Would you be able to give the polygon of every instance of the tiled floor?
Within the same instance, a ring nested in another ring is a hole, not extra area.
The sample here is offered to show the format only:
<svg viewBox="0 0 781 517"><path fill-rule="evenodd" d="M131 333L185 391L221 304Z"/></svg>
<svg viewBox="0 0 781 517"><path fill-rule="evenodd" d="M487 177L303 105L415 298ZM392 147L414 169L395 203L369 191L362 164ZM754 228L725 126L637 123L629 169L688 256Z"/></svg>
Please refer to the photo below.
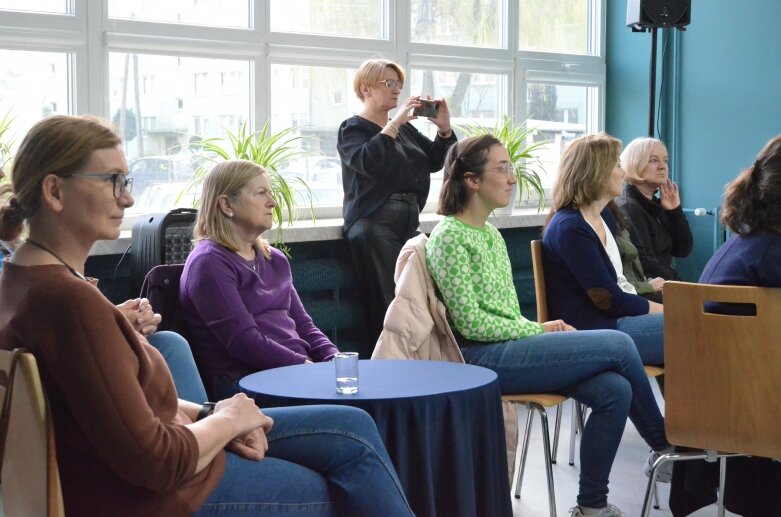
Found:
<svg viewBox="0 0 781 517"><path fill-rule="evenodd" d="M628 517L636 517L640 515L647 482L643 469L649 449L632 424L628 422L610 477L609 494L609 502L623 510ZM521 500L513 499L513 511L515 517L544 517L549 515L547 489L543 458L540 426L536 417L533 424L529 455L522 488ZM565 406L558 456L558 463L553 466L557 513L559 517L569 516L568 510L575 505L578 487L579 463L576 449L576 465L572 467L568 465L570 417L571 411L568 401ZM669 485L659 483L660 510L651 510L651 517L672 517L668 503ZM717 516L717 510L715 504L690 515L694 517ZM555 410L551 410L548 416L552 427L554 421ZM726 512L726 516L735 516L731 512ZM661 401L657 390L657 399Z"/></svg>

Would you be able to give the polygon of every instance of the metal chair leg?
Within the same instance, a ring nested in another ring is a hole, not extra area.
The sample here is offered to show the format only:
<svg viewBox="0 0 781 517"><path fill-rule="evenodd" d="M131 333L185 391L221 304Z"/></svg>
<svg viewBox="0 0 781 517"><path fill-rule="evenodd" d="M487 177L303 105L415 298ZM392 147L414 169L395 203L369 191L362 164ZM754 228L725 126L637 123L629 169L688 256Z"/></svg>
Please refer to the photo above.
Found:
<svg viewBox="0 0 781 517"><path fill-rule="evenodd" d="M540 415L542 426L543 440L548 487L549 505L550 517L556 517L556 505L554 483L551 459L549 428L547 414L544 407L531 402L530 407L536 410ZM530 409L530 415L532 414Z"/></svg>
<svg viewBox="0 0 781 517"><path fill-rule="evenodd" d="M551 461L555 465L557 461L557 455L559 440L561 421L563 409L562 404L558 404L556 407L556 417L554 435L553 447Z"/></svg>
<svg viewBox="0 0 781 517"><path fill-rule="evenodd" d="M660 508L658 493L658 484L656 481L653 485L653 498L654 502L653 507L655 510L659 510Z"/></svg>
<svg viewBox="0 0 781 517"><path fill-rule="evenodd" d="M574 466L575 464L574 459L578 428L578 422L577 415L578 411L577 408L578 403L573 398L572 403L571 428L570 446L569 453L569 465Z"/></svg>
<svg viewBox="0 0 781 517"><path fill-rule="evenodd" d="M726 458L722 456L719 459L719 478L718 501L718 517L725 517L724 496L725 481L726 467Z"/></svg>
<svg viewBox="0 0 781 517"><path fill-rule="evenodd" d="M531 427L534 415L533 411L529 410L526 423L520 460L516 482L516 487L514 496L516 499L520 499L521 489L525 467L528 450L528 447ZM519 414L519 421L520 419L520 412ZM520 426L520 420L519 422L519 428Z"/></svg>

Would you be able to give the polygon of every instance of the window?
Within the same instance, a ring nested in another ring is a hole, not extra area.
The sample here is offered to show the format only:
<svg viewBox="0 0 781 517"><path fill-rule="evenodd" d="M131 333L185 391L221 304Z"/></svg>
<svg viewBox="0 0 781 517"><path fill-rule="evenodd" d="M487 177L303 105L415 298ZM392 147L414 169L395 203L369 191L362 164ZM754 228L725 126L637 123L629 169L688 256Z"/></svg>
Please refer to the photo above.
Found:
<svg viewBox="0 0 781 517"><path fill-rule="evenodd" d="M528 118L548 143L543 157L549 185L553 181L560 151L574 136L600 130L603 125L605 69L603 27L607 0L0 0L0 117L9 107L17 118L12 130L19 140L34 122L52 113L91 113L113 121L124 135L126 153L136 176L137 212L178 197L185 182L201 164L202 139L222 136L244 125L255 132L269 120L273 132L294 126L302 154L279 167L288 177L309 180L316 197L318 218L341 215L341 166L335 146L339 124L362 109L351 87L355 71L363 60L381 56L401 64L407 76L401 97L424 95L447 99L455 125L476 122L490 127L505 114L520 122ZM423 119L413 123L432 138L436 127ZM442 174L432 175L431 201L437 197Z"/></svg>
<svg viewBox="0 0 781 517"><path fill-rule="evenodd" d="M592 42L592 34L596 27L589 23L590 16L593 10L593 0L519 0L519 49L524 50L530 50L574 54L595 54L596 49Z"/></svg>
<svg viewBox="0 0 781 517"><path fill-rule="evenodd" d="M0 120L7 112L14 119L11 125L10 138L17 146L30 127L43 117L56 114L68 114L71 104L68 74L70 54L59 52L46 52L7 50L0 49Z"/></svg>
<svg viewBox="0 0 781 517"><path fill-rule="evenodd" d="M329 0L325 2L321 0L270 0L271 14L271 30L276 31L367 38L384 38L383 22L385 21L384 10L385 0Z"/></svg>
<svg viewBox="0 0 781 517"><path fill-rule="evenodd" d="M108 13L110 18L134 19L159 22L227 27L249 28L249 0L152 0L108 0Z"/></svg>
<svg viewBox="0 0 781 517"><path fill-rule="evenodd" d="M249 62L245 61L193 58L188 57L117 53L113 52L109 56L109 73L112 95L110 101L111 119L124 136L125 153L130 161L134 180L134 195L142 201L164 188L183 191L203 161L198 143L201 139L226 136L225 131L237 132L250 109L249 82L231 85L232 94L211 91L209 82L215 74L202 70L213 70L226 77L248 77ZM157 77L154 93L136 93L139 77ZM180 85L194 78L195 92L184 97ZM159 183L169 183L166 188ZM138 208L147 206L140 202Z"/></svg>
<svg viewBox="0 0 781 517"><path fill-rule="evenodd" d="M503 7L501 0L411 0L411 41L497 48L503 46L503 32L504 24L502 18Z"/></svg>
<svg viewBox="0 0 781 517"><path fill-rule="evenodd" d="M530 125L538 129L538 133L533 137L535 141L548 141L540 157L545 174L543 180L544 186L552 186L560 157L569 142L578 137L595 131L594 109L597 87L530 82L527 86L526 107Z"/></svg>
<svg viewBox="0 0 781 517"><path fill-rule="evenodd" d="M71 12L69 0L0 0L0 9L7 10L63 14L68 14Z"/></svg>

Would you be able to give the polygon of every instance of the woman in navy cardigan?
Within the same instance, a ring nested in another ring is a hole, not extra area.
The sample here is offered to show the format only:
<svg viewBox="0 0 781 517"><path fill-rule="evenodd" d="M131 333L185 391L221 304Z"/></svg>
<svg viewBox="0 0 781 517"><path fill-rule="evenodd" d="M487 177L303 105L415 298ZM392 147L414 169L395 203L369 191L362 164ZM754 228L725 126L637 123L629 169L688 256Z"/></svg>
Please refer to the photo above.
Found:
<svg viewBox="0 0 781 517"><path fill-rule="evenodd" d="M572 142L563 155L560 163L558 179L553 191L553 207L543 234L543 259L550 318L563 319L578 329L615 329L625 332L633 338L644 364L663 364L663 324L662 305L622 289L619 284L625 281L620 256L614 239L615 222L606 205L621 192L624 173L620 163L621 141L602 133L578 138Z"/></svg>

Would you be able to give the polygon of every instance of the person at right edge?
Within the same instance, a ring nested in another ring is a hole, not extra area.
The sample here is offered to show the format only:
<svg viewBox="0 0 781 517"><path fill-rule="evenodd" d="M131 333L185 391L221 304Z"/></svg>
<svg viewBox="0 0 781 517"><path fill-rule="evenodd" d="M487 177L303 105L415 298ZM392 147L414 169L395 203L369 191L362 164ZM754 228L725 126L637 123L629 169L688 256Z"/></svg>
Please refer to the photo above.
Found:
<svg viewBox="0 0 781 517"><path fill-rule="evenodd" d="M407 240L417 234L420 212L425 204L430 189L430 174L441 170L447 150L457 140L451 126L447 102L443 99L436 100L437 115L427 119L438 127L437 135L433 142L408 122L417 118L412 111L423 106L420 96L411 96L400 104L399 99L405 78L404 72L398 64L384 59L369 59L361 65L354 79L354 92L364 106L360 112L344 121L339 128L337 147L342 164L344 235L349 247L366 310L369 343L375 342L380 335L386 310L395 295L394 271L396 259ZM396 109L395 115L391 118L388 111Z"/></svg>
<svg viewBox="0 0 781 517"><path fill-rule="evenodd" d="M770 140L759 153L754 163L741 171L737 178L726 186L721 212L721 221L733 234L718 250L705 266L699 282L707 284L753 286L769 288L781 288L781 134ZM779 514L781 506L781 463L773 459L757 457L734 457L727 460L724 500L725 508L730 512L747 517L762 517ZM701 461L676 462L674 468L675 474L670 494L670 509L675 517L685 516L716 501L719 479L718 464ZM731 305L712 308L714 312L740 314L748 308Z"/></svg>
<svg viewBox="0 0 781 517"><path fill-rule="evenodd" d="M637 249L644 274L651 278L661 277L665 280L678 280L679 276L672 266L672 257L684 258L692 252L693 240L690 228L682 209L678 185L669 179L668 154L666 147L661 141L653 138L637 138L626 146L621 156L621 162L626 174L623 194L616 199L628 222L631 241Z"/></svg>

